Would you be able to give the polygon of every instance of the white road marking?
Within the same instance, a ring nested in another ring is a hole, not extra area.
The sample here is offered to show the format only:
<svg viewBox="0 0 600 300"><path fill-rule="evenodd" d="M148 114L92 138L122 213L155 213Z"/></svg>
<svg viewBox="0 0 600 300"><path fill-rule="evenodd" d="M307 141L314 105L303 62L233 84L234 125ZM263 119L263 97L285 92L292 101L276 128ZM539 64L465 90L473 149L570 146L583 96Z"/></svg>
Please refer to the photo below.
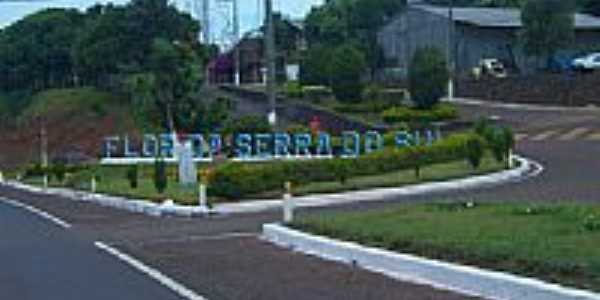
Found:
<svg viewBox="0 0 600 300"><path fill-rule="evenodd" d="M552 130L544 132L532 137L530 140L536 142L544 141L545 140L558 133L557 132L556 130Z"/></svg>
<svg viewBox="0 0 600 300"><path fill-rule="evenodd" d="M600 141L600 132L596 132L596 133L591 134L586 138L587 140L596 141Z"/></svg>
<svg viewBox="0 0 600 300"><path fill-rule="evenodd" d="M126 263L137 270L149 276L164 286L170 289L182 297L191 300L208 300L191 290L155 269L146 265L140 261L100 241L97 241L93 244L98 248L116 257L120 260Z"/></svg>
<svg viewBox="0 0 600 300"><path fill-rule="evenodd" d="M49 213L42 210L15 200L9 199L4 197L0 197L0 200L15 207L21 208L26 210L43 218L65 229L71 228L71 224Z"/></svg>
<svg viewBox="0 0 600 300"><path fill-rule="evenodd" d="M515 135L515 140L518 142L523 140L527 138L529 134L519 133Z"/></svg>
<svg viewBox="0 0 600 300"><path fill-rule="evenodd" d="M579 127L581 128L576 128L569 132L565 134L558 138L561 141L568 141L573 140L589 131L591 129Z"/></svg>

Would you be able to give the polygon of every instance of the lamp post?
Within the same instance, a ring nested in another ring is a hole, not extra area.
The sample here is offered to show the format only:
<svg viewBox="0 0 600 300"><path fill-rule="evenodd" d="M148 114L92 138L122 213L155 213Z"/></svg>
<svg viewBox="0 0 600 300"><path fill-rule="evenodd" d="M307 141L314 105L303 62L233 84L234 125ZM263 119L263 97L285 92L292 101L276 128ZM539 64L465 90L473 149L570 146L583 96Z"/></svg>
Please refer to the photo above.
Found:
<svg viewBox="0 0 600 300"><path fill-rule="evenodd" d="M447 54L447 59L449 79L448 82L448 101L451 102L454 100L454 75L455 71L454 50L454 45L455 41L454 34L454 10L453 12L454 4L454 0L449 0L448 7L448 23Z"/></svg>

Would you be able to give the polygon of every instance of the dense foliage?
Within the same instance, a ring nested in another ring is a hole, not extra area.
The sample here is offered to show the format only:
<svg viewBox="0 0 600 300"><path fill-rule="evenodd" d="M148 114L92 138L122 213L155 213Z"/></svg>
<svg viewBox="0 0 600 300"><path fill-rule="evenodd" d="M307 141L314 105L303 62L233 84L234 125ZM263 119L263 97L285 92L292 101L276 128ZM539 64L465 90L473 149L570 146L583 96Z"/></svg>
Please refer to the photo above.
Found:
<svg viewBox="0 0 600 300"><path fill-rule="evenodd" d="M348 44L359 45L353 52L360 52L365 64L360 66L363 72L370 70L371 74L384 63L382 52L377 39L377 34L380 28L392 17L400 12L406 4L406 0L339 0L335 1L327 1L324 5L313 8L306 19L306 37L310 46L302 65L302 82L306 84L313 84L330 85L333 89L331 75L340 71L344 73L345 69L339 70L329 66L330 59L335 59L336 48L340 52L340 45ZM360 92L352 97L356 100L360 97Z"/></svg>
<svg viewBox="0 0 600 300"><path fill-rule="evenodd" d="M455 106L448 104L438 104L427 110L415 109L404 106L398 106L385 110L382 114L382 119L389 124L394 124L403 122L420 123L428 123L452 120L458 117L458 112Z"/></svg>
<svg viewBox="0 0 600 300"><path fill-rule="evenodd" d="M388 149L362 156L356 159L345 159L339 158L328 160L294 161L282 161L258 164L249 164L234 162L223 164L216 169L213 175L209 190L212 195L231 199L238 199L258 194L264 192L279 190L283 187L284 182L289 181L299 185L310 182L329 181L338 181L343 182L352 177L387 173L400 170L411 169L417 169L422 166L459 160L467 160L469 152L466 145L471 144L475 138L482 146L481 137L475 134L457 134L435 143L431 146L420 146L397 149Z"/></svg>
<svg viewBox="0 0 600 300"><path fill-rule="evenodd" d="M197 100L203 79L202 66L209 50L198 42L199 25L189 14L180 12L166 0L135 0L123 6L110 4L94 6L83 12L71 9L49 9L31 15L0 31L0 93L13 93L17 91L28 91L32 93L53 88L91 86L114 93L130 95L131 104L137 109L135 117L141 121L151 121L152 126L187 131L192 129L201 117L200 111L209 109L207 104Z"/></svg>
<svg viewBox="0 0 600 300"><path fill-rule="evenodd" d="M446 92L449 74L444 54L439 49L431 47L417 49L411 62L409 70L409 88L412 100L418 109L429 109L436 105L440 99Z"/></svg>

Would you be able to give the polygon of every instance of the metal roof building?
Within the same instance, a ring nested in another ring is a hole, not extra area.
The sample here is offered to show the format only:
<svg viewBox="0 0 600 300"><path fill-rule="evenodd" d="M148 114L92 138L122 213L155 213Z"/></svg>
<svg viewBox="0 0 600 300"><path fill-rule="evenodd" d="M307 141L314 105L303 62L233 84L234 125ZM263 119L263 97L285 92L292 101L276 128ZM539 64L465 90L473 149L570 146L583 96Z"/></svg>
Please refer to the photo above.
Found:
<svg viewBox="0 0 600 300"><path fill-rule="evenodd" d="M386 59L387 67L397 69L405 75L410 60L417 48L428 46L434 46L445 52L448 46L449 27L451 23L454 30L454 41L452 48L456 68L458 72L465 72L476 66L482 58L499 58L507 65L526 73L535 71L539 63L539 59L528 57L523 53L519 43L519 33L522 28L520 9L506 8L459 7L453 9L453 23L449 22L447 7L429 5L417 3L411 3L405 10L394 18L380 30L378 38ZM600 18L583 14L575 14L575 40L571 48L571 52L575 52L595 46L600 46Z"/></svg>

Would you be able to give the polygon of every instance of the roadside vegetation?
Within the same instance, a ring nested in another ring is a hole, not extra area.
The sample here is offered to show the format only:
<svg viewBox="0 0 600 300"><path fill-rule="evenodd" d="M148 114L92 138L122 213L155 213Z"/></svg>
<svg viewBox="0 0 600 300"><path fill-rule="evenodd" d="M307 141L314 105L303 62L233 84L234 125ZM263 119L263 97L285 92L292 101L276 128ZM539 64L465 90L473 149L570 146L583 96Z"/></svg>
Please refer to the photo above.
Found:
<svg viewBox="0 0 600 300"><path fill-rule="evenodd" d="M503 170L508 167L508 154L514 143L512 133L503 128L491 126L483 121L474 132L451 135L430 145L422 144L400 148L393 146L394 135L387 135L385 139L388 146L383 150L350 159L339 158L320 160L298 161L275 161L260 163L227 162L200 165L198 177L207 184L209 195L213 201L238 201L246 199L267 198L281 198L285 182L292 182L296 195L354 190L381 187L394 187L423 182L440 181ZM177 182L177 167L158 160L153 167L148 165L131 167L87 166L74 167L57 164L46 169L36 164L24 171L25 180L32 183L41 184L40 177L47 173L52 179L51 184L86 190L90 189L92 177L96 179L98 191L110 194L124 195L160 201L170 198L182 204L195 204L197 197L197 187L182 187Z"/></svg>
<svg viewBox="0 0 600 300"><path fill-rule="evenodd" d="M410 253L430 258L510 272L576 287L600 291L600 207L593 205L523 203L517 204L488 204L475 202L453 203L436 203L400 206L384 210L356 213L324 214L299 220L291 226L316 234L404 253Z"/></svg>

